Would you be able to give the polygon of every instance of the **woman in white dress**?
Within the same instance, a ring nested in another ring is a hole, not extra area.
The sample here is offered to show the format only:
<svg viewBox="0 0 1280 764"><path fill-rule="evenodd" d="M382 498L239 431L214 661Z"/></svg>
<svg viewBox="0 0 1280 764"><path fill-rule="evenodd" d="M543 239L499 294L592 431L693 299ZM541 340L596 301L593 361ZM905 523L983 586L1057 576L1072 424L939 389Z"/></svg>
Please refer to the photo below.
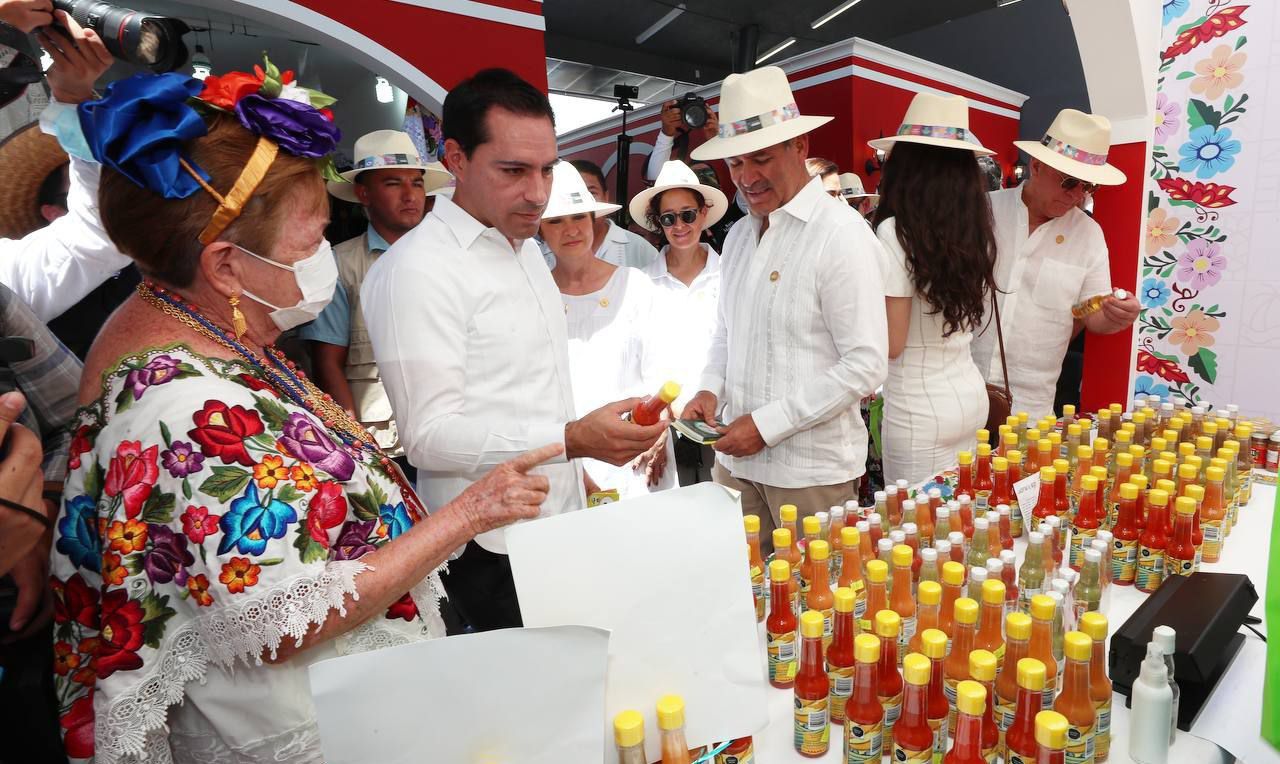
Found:
<svg viewBox="0 0 1280 764"><path fill-rule="evenodd" d="M884 250L883 270L890 345L882 434L885 478L921 483L955 462L957 452L971 445L976 431L987 423L988 403L984 380L970 356L972 329L981 323L985 301L993 284L995 249L992 218L984 182L975 155L992 153L968 138L967 102L963 97L917 94L896 136L870 142L873 148L892 149L884 166L875 226Z"/></svg>
<svg viewBox="0 0 1280 764"><path fill-rule="evenodd" d="M616 266L595 257L592 228L594 216L618 210L618 205L595 202L574 166L562 161L555 166L551 198L541 220L540 234L556 259L552 275L562 295L568 332L570 373L577 411L587 413L610 401L657 393L672 365L663 358L661 344L668 332L663 329L668 319L658 304L657 293L650 279L634 268ZM617 490L621 498L673 487L677 484L670 438L666 433L651 450L627 465L617 466L590 459L583 461L591 491Z"/></svg>

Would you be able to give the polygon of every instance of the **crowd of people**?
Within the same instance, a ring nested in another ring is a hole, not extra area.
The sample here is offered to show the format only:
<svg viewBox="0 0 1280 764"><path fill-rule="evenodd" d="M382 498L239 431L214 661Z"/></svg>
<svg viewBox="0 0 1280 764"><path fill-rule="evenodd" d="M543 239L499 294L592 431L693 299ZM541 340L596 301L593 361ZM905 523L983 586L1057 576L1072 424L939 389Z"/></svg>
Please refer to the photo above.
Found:
<svg viewBox="0 0 1280 764"><path fill-rule="evenodd" d="M1125 182L1106 161L1110 130L1105 118L1064 110L1041 140L1017 144L1031 156L1026 183L990 194L964 97L919 93L895 134L871 143L887 153L880 188L867 194L860 177L810 154L810 134L841 129L831 118L801 114L783 70L771 66L727 77L706 127L689 131L668 103L639 194L610 200L605 174L589 161L560 161L551 106L540 90L504 69L483 70L451 89L443 105L443 163L422 158L406 133L383 129L358 138L349 171L325 171L340 135L324 100L273 67L194 80L178 74L135 76L92 91L112 60L100 38L44 3L2 2L3 19L28 30L59 23L67 36L39 35L51 57L52 105L22 139L26 155L48 152L21 212L32 227L0 242L0 336L31 339L29 351L3 365L15 391L0 395L0 565L16 595L5 619L11 646L26 640L52 682L28 708L33 739L52 728L72 761L321 761L306 668L314 660L456 633L522 625L503 527L709 478L741 491L743 513L759 516L766 546L783 503L809 514L855 499L869 454L861 404L881 395L884 474L920 483L945 468L989 417L990 386L1007 388L1015 410L1048 414L1066 345L1079 331L1120 332L1138 316L1136 299L1111 295L1106 242L1081 205L1099 186ZM136 269L137 286L91 328L92 344L79 358L45 325L116 280L122 269ZM325 238L332 197L363 208L368 230L333 247ZM639 424L627 415L669 380L682 386L657 424ZM670 419L700 420L719 434L711 447L673 436ZM1073 305L1104 294L1100 310L1073 320ZM635 230L609 217L625 205Z"/></svg>

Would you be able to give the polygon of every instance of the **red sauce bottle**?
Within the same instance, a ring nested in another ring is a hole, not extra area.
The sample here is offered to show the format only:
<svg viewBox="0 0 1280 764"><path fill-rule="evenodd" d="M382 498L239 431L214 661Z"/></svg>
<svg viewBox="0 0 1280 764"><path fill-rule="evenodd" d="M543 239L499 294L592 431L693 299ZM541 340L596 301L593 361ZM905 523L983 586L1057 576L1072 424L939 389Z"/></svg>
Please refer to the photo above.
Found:
<svg viewBox="0 0 1280 764"><path fill-rule="evenodd" d="M1033 510L1032 516L1037 524L1051 516L1056 516L1055 501L1057 471L1051 466L1046 466L1039 469L1040 486L1036 505Z"/></svg>
<svg viewBox="0 0 1280 764"><path fill-rule="evenodd" d="M936 629L930 629L922 634L922 645L925 657L930 661L930 679L927 692L927 718L933 737L933 750L935 757L941 757L946 751L949 738L949 704L944 689L944 663L947 647L947 639L944 633Z"/></svg>
<svg viewBox="0 0 1280 764"><path fill-rule="evenodd" d="M1065 750L1069 725L1063 715L1054 711L1042 711L1036 718L1035 733L1037 748L1035 764L1065 764L1066 758Z"/></svg>
<svg viewBox="0 0 1280 764"><path fill-rule="evenodd" d="M930 660L916 652L905 657L903 663L903 677L906 684L903 701L902 715L894 729L892 760L901 764L923 764L932 760L934 747L934 736L928 721L928 699L931 670Z"/></svg>
<svg viewBox="0 0 1280 764"><path fill-rule="evenodd" d="M1112 529L1114 539L1112 543L1112 579L1114 584L1131 587L1136 581L1136 568L1138 552L1138 545L1141 533L1137 524L1137 505L1139 494L1139 488L1131 482L1120 485L1119 500L1115 525Z"/></svg>
<svg viewBox="0 0 1280 764"><path fill-rule="evenodd" d="M823 663L823 650L822 646L824 623L822 613L809 609L800 616L800 630L802 641L800 668L794 683L795 707L794 719L795 723L794 741L796 749L802 756L819 758L828 752L830 732L828 679Z"/></svg>
<svg viewBox="0 0 1280 764"><path fill-rule="evenodd" d="M898 651L897 647L900 628L900 617L893 611L886 608L874 614L875 630L880 642L880 656L877 677L877 696L884 712L884 732L883 745L892 751L894 730L902 712L904 691L903 678L898 668Z"/></svg>
<svg viewBox="0 0 1280 764"><path fill-rule="evenodd" d="M845 761L858 763L869 762L880 764L883 754L884 732L884 709L877 695L877 684L880 655L880 640L872 634L860 634L855 640L855 654L856 662L853 692L846 705L845 742Z"/></svg>
<svg viewBox="0 0 1280 764"><path fill-rule="evenodd" d="M1164 576L1164 560L1166 548L1169 540L1166 526L1167 508L1169 497L1167 491L1154 487L1147 494L1147 523L1139 538L1136 577L1135 583L1138 590L1148 593L1154 592L1162 583Z"/></svg>
<svg viewBox="0 0 1280 764"><path fill-rule="evenodd" d="M770 613L766 621L769 684L777 688L788 688L793 686L797 669L796 633L797 619L792 608L793 596L791 592L792 582L789 562L776 559L770 563L771 589Z"/></svg>
<svg viewBox="0 0 1280 764"><path fill-rule="evenodd" d="M673 381L667 381L661 388L658 393L647 397L635 406L632 412L632 421L638 425L649 426L655 424L660 420L662 412L680 395L681 386Z"/></svg>
<svg viewBox="0 0 1280 764"><path fill-rule="evenodd" d="M983 715L989 707L987 690L978 681L966 680L958 685L958 719L954 745L942 760L944 764L988 764L983 754Z"/></svg>
<svg viewBox="0 0 1280 764"><path fill-rule="evenodd" d="M1165 556L1165 576L1181 575L1190 576L1194 571L1195 549L1193 538L1193 524L1196 511L1196 503L1194 499L1186 496L1176 498L1175 505L1177 517L1172 538L1167 545Z"/></svg>
<svg viewBox="0 0 1280 764"><path fill-rule="evenodd" d="M856 597L852 588L840 587L834 592L834 605L835 617L833 639L826 655L832 723L843 723L846 719L846 707L853 690L855 667L855 636L857 632L854 615Z"/></svg>
<svg viewBox="0 0 1280 764"><path fill-rule="evenodd" d="M1036 760L1038 746L1036 742L1036 718L1041 712L1046 673L1045 663L1033 658L1024 658L1018 662L1017 670L1018 690L1014 719L1006 734L1004 761L1008 764L1033 764ZM1063 725L1064 737L1066 724L1064 718Z"/></svg>

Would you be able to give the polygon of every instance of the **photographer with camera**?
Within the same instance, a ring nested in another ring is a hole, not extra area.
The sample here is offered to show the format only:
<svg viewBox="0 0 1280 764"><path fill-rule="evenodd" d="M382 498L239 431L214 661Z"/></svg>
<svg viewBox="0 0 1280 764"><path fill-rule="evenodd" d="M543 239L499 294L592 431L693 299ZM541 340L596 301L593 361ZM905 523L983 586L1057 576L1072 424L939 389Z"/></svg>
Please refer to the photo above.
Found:
<svg viewBox="0 0 1280 764"><path fill-rule="evenodd" d="M663 103L661 114L661 129L656 138L646 166L645 179L650 183L656 179L665 163L673 158L688 162L689 138L696 129L707 141L718 134L718 118L716 112L698 95L689 93L680 99L670 99Z"/></svg>

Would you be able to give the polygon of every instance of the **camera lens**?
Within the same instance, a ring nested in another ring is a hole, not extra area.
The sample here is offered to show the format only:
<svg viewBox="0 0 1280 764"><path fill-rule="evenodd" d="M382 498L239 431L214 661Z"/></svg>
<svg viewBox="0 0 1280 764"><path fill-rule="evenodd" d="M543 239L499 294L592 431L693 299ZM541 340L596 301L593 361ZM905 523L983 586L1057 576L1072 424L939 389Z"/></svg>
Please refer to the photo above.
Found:
<svg viewBox="0 0 1280 764"><path fill-rule="evenodd" d="M129 8L95 0L54 0L54 7L66 11L82 26L98 33L109 51L115 57L147 68L158 73L172 71L184 65L187 59L187 51L181 37L190 29L179 19L143 14Z"/></svg>
<svg viewBox="0 0 1280 764"><path fill-rule="evenodd" d="M688 127L692 129L702 128L708 121L708 113L705 100L694 93L688 93L679 103L682 121Z"/></svg>

